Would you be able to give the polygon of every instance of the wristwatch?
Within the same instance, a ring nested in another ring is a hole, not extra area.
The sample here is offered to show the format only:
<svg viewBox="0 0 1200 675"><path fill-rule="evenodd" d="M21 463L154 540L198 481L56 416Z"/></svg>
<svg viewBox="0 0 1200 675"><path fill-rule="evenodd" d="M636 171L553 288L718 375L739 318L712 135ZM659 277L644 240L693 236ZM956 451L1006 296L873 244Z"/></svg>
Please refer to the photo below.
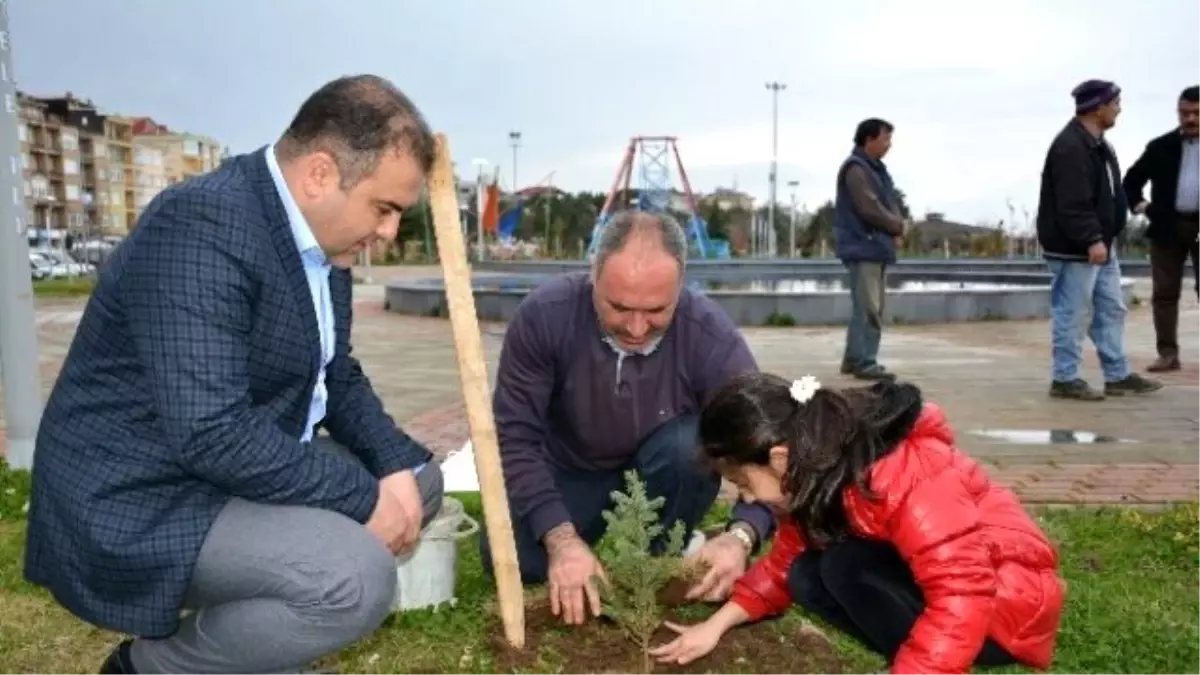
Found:
<svg viewBox="0 0 1200 675"><path fill-rule="evenodd" d="M746 550L747 554L752 553L755 547L756 534L751 526L741 521L738 521L731 524L726 531L740 542Z"/></svg>

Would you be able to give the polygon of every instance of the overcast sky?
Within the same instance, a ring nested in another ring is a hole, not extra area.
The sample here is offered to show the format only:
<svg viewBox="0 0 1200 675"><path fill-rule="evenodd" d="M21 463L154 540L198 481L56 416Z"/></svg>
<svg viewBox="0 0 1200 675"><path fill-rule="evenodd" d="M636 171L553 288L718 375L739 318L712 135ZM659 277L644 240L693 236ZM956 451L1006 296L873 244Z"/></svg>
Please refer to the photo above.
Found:
<svg viewBox="0 0 1200 675"><path fill-rule="evenodd" d="M696 190L732 185L765 199L771 148L771 96L764 83L774 79L788 84L779 99L780 200L789 200L788 180L799 180L798 200L813 207L833 195L835 170L850 149L854 126L862 117L881 116L897 125L889 166L916 211L939 210L961 221L1007 218L1006 200L1036 210L1037 183L1046 144L1073 112L1070 90L1085 78L1113 79L1124 88L1124 113L1110 137L1126 167L1148 140L1174 127L1175 102L1181 89L1200 80L1200 4L1193 0L1145 0L1140 11L1128 0L1019 0L972 2L944 0L741 0L610 0L604 3L560 0L446 0L9 0L17 86L39 96L71 91L94 99L105 111L150 116L172 127L212 135L241 153L275 140L305 96L326 80L347 73L370 72L388 77L413 97L436 128L449 134L455 159L466 172L475 157L499 163L506 186L513 170L507 132L522 131L517 180L526 186L554 172L553 183L568 190L607 190L630 135L674 135Z"/></svg>

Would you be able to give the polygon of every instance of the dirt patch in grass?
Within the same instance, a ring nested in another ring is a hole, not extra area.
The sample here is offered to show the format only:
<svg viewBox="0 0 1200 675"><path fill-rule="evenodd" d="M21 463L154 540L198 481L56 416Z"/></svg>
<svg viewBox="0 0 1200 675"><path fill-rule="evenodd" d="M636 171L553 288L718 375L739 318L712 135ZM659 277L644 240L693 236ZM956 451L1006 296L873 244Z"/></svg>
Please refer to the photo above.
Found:
<svg viewBox="0 0 1200 675"><path fill-rule="evenodd" d="M576 627L565 627L559 618L552 615L545 600L529 602L526 613L526 647L518 652L508 645L498 621L491 626L489 635L496 672L638 673L643 669L643 659L639 650L614 623L606 619L593 620ZM725 636L714 651L702 659L683 666L654 663L654 673L843 673L847 668L830 642L814 629L786 634L770 621L736 628ZM673 638L674 633L664 627L657 632L652 644L663 644Z"/></svg>

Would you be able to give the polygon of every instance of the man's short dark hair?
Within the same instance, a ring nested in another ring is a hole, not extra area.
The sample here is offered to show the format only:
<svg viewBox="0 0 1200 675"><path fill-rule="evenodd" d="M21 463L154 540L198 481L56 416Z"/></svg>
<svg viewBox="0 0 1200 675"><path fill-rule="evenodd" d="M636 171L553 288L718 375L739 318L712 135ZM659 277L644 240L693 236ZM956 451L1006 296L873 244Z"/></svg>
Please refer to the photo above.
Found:
<svg viewBox="0 0 1200 675"><path fill-rule="evenodd" d="M423 116L409 98L387 79L373 75L355 75L338 78L319 88L304 101L276 147L282 159L298 157L316 151L325 151L332 155L341 175L341 188L348 189L375 171L385 151L403 152L412 156L427 175L431 169L435 154L434 136Z"/></svg>
<svg viewBox="0 0 1200 675"><path fill-rule="evenodd" d="M1180 97L1180 101L1195 103L1200 102L1200 86L1190 86L1182 91Z"/></svg>
<svg viewBox="0 0 1200 675"><path fill-rule="evenodd" d="M856 147L863 147L867 141L872 140L878 137L883 133L890 133L894 131L894 126L887 121L877 118L869 118L859 123L855 131L854 142Z"/></svg>

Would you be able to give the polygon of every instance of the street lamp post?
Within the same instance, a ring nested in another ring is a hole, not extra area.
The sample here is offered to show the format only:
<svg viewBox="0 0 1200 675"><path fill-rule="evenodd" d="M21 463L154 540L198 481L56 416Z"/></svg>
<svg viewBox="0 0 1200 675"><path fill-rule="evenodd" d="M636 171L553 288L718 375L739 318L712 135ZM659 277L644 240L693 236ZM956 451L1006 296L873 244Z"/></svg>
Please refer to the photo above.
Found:
<svg viewBox="0 0 1200 675"><path fill-rule="evenodd" d="M7 441L6 458L12 468L28 469L32 467L35 441L41 417L39 363L32 281L28 268L27 212L25 206L18 131L19 109L13 76L7 0L0 0L0 97L4 104L0 114L0 156L9 158L0 167L0 318L0 378L5 394L5 412Z"/></svg>
<svg viewBox="0 0 1200 675"><path fill-rule="evenodd" d="M520 189L517 176L518 152L522 136L521 131L510 131L509 136L510 144L512 148L512 181L514 194Z"/></svg>
<svg viewBox="0 0 1200 675"><path fill-rule="evenodd" d="M790 227L789 250L789 258L794 258L796 255L797 219L797 194L796 192L799 182L795 180L791 180L787 184L791 191L791 212Z"/></svg>
<svg viewBox="0 0 1200 675"><path fill-rule="evenodd" d="M769 195L767 231L772 243L775 239L775 210L777 195L777 170L778 148L778 102L779 92L787 88L785 83L773 81L766 83L766 88L772 92L772 156L769 180Z"/></svg>

